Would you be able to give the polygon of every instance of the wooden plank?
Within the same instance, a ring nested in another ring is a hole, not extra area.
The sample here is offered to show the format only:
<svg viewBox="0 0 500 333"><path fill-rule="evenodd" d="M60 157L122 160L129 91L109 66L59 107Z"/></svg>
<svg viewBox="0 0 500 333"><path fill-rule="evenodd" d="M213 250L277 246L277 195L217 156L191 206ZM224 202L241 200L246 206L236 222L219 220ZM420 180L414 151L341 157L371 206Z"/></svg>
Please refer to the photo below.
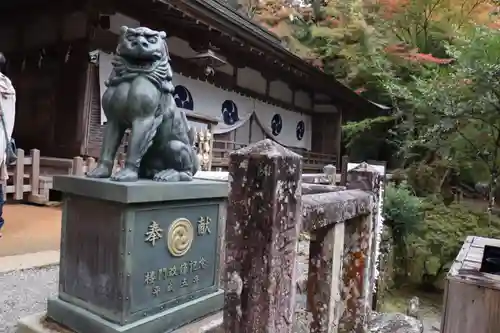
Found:
<svg viewBox="0 0 500 333"><path fill-rule="evenodd" d="M483 273L476 270L471 270L461 269L458 275L450 279L450 283L454 282L458 282L475 286L481 288L500 290L500 276L492 274L487 273Z"/></svg>
<svg viewBox="0 0 500 333"><path fill-rule="evenodd" d="M37 149L32 149L31 151L32 163L30 184L31 186L31 194L36 196L39 192L39 188L40 166L40 151Z"/></svg>
<svg viewBox="0 0 500 333"><path fill-rule="evenodd" d="M15 166L14 183L14 192L13 190L14 196L14 200L19 200L23 199L24 193L23 189L24 177L24 164L18 162L24 160L24 150L18 148L17 153L18 160Z"/></svg>
<svg viewBox="0 0 500 333"><path fill-rule="evenodd" d="M445 282L444 288L443 303L442 308L441 325L439 333L440 332L444 332L445 330L446 323L448 318L448 309L447 305L448 301L448 293L450 281L451 280L445 279L444 284Z"/></svg>
<svg viewBox="0 0 500 333"><path fill-rule="evenodd" d="M14 194L13 200L22 200L24 198L24 192L31 192L31 185L29 184L26 185L23 185L20 187L19 188L14 185L9 185L5 187L5 193ZM20 189L20 193L23 194L23 196L19 199L15 196L15 194L19 193L15 191L18 190Z"/></svg>
<svg viewBox="0 0 500 333"><path fill-rule="evenodd" d="M25 156L23 160L24 160L24 163L22 164L27 165L32 165L33 161L31 156L27 156L27 157ZM20 160L19 157L18 160ZM16 163L17 165L17 160Z"/></svg>
<svg viewBox="0 0 500 333"><path fill-rule="evenodd" d="M469 270L474 270L479 272L481 266L481 262L476 262L464 261L463 266L462 264L462 269Z"/></svg>
<svg viewBox="0 0 500 333"><path fill-rule="evenodd" d="M496 239L481 237L475 237L473 242L471 245L472 247L479 248L484 248L485 245L495 246L500 247L500 239Z"/></svg>
<svg viewBox="0 0 500 333"><path fill-rule="evenodd" d="M15 172L8 171L10 172L7 173L10 179L12 177L15 175ZM23 177L25 179L30 179L31 175L30 177L30 174L24 174Z"/></svg>
<svg viewBox="0 0 500 333"><path fill-rule="evenodd" d="M500 292L496 290L484 288L478 288L477 286L463 283L456 281L450 281L449 288L447 295L448 299L446 303L447 308L443 320L445 321L442 325L442 333L493 333L498 332L498 327L500 327Z"/></svg>
<svg viewBox="0 0 500 333"><path fill-rule="evenodd" d="M71 168L72 164L72 159L64 158L57 158L53 157L41 156L40 158L40 162L41 166L59 167L64 169Z"/></svg>
<svg viewBox="0 0 500 333"><path fill-rule="evenodd" d="M79 176L83 176L84 174L84 162L82 157L78 156L73 159L72 175Z"/></svg>
<svg viewBox="0 0 500 333"><path fill-rule="evenodd" d="M447 278L453 277L457 275L459 270L461 269L463 262L470 248L470 246L474 239L474 236L468 236L463 245L460 251L449 270Z"/></svg>
<svg viewBox="0 0 500 333"><path fill-rule="evenodd" d="M483 258L484 251L484 247L480 248L476 247L470 247L466 257L464 260L464 261L473 262L477 262L481 263Z"/></svg>

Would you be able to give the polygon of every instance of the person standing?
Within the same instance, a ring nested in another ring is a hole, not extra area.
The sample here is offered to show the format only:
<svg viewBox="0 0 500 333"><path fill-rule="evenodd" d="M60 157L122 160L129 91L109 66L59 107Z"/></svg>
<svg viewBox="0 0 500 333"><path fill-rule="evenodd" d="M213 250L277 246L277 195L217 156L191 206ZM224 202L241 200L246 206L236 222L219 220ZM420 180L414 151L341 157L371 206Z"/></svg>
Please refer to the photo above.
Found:
<svg viewBox="0 0 500 333"><path fill-rule="evenodd" d="M0 124L2 133L0 132L5 141L4 146L0 145L1 151L3 151L3 158L0 167L0 237L2 237L2 228L5 222L3 216L4 194L4 187L9 177L7 171L7 148L10 148L11 140L10 140L13 130L15 118L15 113L16 93L11 81L5 74L6 66L6 59L3 53L1 51L0 54L0 117L2 117Z"/></svg>

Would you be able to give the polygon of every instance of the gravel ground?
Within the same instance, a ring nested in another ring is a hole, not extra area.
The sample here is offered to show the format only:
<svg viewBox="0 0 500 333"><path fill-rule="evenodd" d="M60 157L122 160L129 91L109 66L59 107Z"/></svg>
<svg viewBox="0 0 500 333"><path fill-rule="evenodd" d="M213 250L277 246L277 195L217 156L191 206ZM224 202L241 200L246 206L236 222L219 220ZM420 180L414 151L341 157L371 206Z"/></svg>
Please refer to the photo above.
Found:
<svg viewBox="0 0 500 333"><path fill-rule="evenodd" d="M47 298L57 295L58 275L58 265L48 267L22 270L5 273L0 273L0 333L15 333L18 320L22 317L46 310ZM302 326L307 327L308 317L304 309L306 301L304 296L299 293L296 312L297 318L295 332L308 332ZM308 250L308 245L307 241L300 241L298 248L298 261L297 270L298 276L307 274ZM426 327L425 333L434 333L432 326L439 326L439 319L429 315L424 314L422 318Z"/></svg>
<svg viewBox="0 0 500 333"><path fill-rule="evenodd" d="M20 318L35 313L45 311L47 298L56 295L57 291L58 277L58 266L52 266L43 268L31 269L16 271L0 274L0 333L15 333L17 322Z"/></svg>

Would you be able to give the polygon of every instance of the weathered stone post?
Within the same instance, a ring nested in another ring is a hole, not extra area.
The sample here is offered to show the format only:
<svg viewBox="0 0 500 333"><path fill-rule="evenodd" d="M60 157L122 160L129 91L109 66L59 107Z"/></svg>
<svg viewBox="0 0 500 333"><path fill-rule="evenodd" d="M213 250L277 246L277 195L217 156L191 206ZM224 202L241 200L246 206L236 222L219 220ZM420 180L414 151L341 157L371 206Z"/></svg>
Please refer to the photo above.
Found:
<svg viewBox="0 0 500 333"><path fill-rule="evenodd" d="M339 326L339 332L367 332L367 320L368 314L371 308L370 290L371 258L371 249L373 238L373 226L375 222L377 205L374 198L372 201L372 214L356 218L350 221L346 224L342 283L343 283L341 296L344 301L344 309ZM377 194L372 197L378 198L378 189L375 188L378 183L378 172L366 163L362 163L347 173L347 188L363 190L369 192Z"/></svg>
<svg viewBox="0 0 500 333"><path fill-rule="evenodd" d="M229 169L230 191L228 202L226 233L226 277L224 321L224 328L226 333L292 333L295 303L295 268L298 234L301 223L301 188L302 160L300 156L270 140L264 140L232 153L230 157Z"/></svg>
<svg viewBox="0 0 500 333"><path fill-rule="evenodd" d="M342 269L342 259L344 244L345 223L341 222L328 227L321 228L311 233L308 282L308 310L312 313L311 333L334 333L338 328L340 310L339 305L341 304L340 291L341 284L339 280Z"/></svg>
<svg viewBox="0 0 500 333"><path fill-rule="evenodd" d="M312 314L311 333L335 333L339 331L339 323L345 307L341 292L343 288L343 271L344 239L347 233L345 229L352 228L348 224L370 215L371 211L371 195L363 191L355 190L305 195L303 197L303 207L304 229L310 231L311 237L309 260L308 285L308 309Z"/></svg>
<svg viewBox="0 0 500 333"><path fill-rule="evenodd" d="M324 165L323 171L324 173L327 177L330 182L330 185L336 185L336 168L334 165L330 164L329 164L325 166Z"/></svg>

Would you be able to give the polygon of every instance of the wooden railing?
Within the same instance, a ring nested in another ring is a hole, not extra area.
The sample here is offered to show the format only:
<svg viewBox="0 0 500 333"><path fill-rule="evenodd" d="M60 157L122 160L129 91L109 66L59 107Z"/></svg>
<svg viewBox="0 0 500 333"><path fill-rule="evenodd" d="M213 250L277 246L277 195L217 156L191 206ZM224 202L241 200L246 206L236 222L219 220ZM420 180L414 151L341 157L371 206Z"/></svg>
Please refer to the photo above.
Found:
<svg viewBox="0 0 500 333"><path fill-rule="evenodd" d="M222 140L214 140L213 144L212 153L212 168L218 168L227 169L229 161L229 155L232 151L237 150L246 146L248 144L238 142Z"/></svg>
<svg viewBox="0 0 500 333"><path fill-rule="evenodd" d="M302 152L298 152L303 158L303 170L310 172L318 172L322 171L324 166L330 164L337 164L336 160L336 156L332 154L317 153L315 152L304 151Z"/></svg>
<svg viewBox="0 0 500 333"><path fill-rule="evenodd" d="M220 168L226 170L229 162L229 154L233 151L247 146L249 144L239 142L223 140L214 140L212 151L212 169ZM307 172L321 172L324 166L330 164L337 164L336 159L336 155L306 151L302 149L294 148L289 149L299 154L303 157L303 170Z"/></svg>
<svg viewBox="0 0 500 333"><path fill-rule="evenodd" d="M7 167L9 178L6 182L2 181L3 191L3 197L5 201L8 195L12 195L12 199L17 201L27 199L27 201L34 203L45 203L48 199L48 183L46 178L40 174L40 151L37 149L31 149L29 155L26 155L24 149L16 149L17 161L13 164Z"/></svg>
<svg viewBox="0 0 500 333"><path fill-rule="evenodd" d="M22 200L24 197L24 193L29 193L32 195L38 195L39 185L40 150L32 149L29 156L25 156L25 153L23 149L17 149L16 153L17 155L17 161L12 165L8 166L9 179L6 184L4 182L4 200L7 196L7 194L12 194L14 200Z"/></svg>

